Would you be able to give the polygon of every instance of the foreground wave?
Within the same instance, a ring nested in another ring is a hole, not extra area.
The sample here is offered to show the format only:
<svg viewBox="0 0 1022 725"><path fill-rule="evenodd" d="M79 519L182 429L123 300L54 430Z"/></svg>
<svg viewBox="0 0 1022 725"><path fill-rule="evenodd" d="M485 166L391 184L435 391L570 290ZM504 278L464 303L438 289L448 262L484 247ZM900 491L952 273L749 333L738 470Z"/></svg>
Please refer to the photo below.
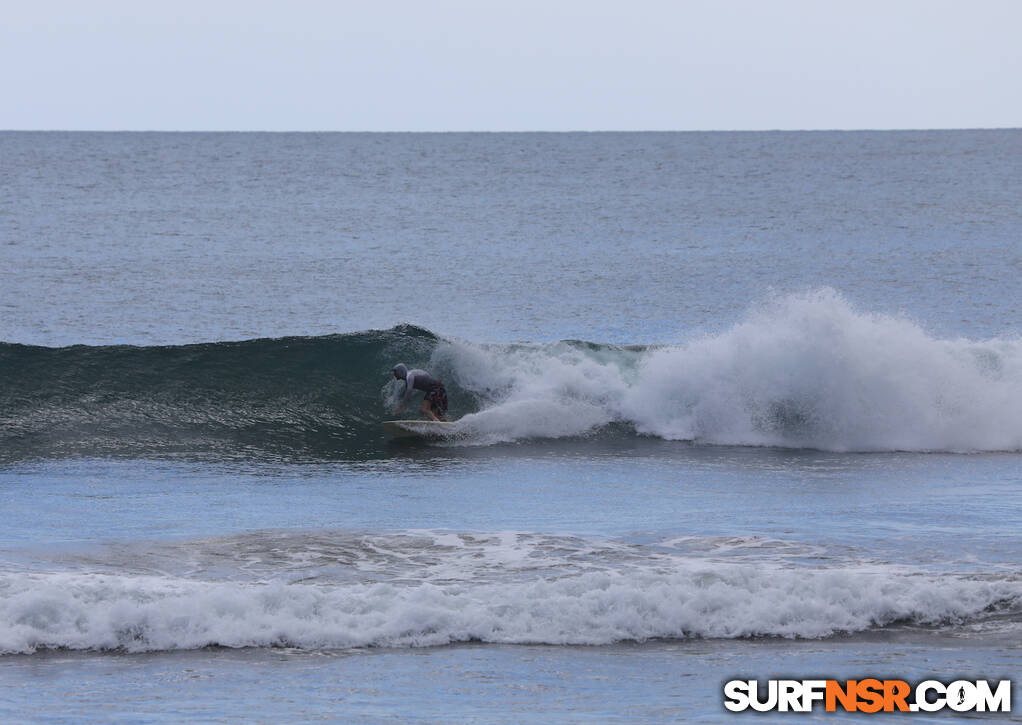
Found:
<svg viewBox="0 0 1022 725"><path fill-rule="evenodd" d="M359 457L387 455L390 448L378 425L395 406L397 389L388 371L396 361L429 368L448 384L454 417L463 416L466 434L456 442L469 445L594 435L639 435L712 444L796 447L841 451L1022 451L1022 341L1013 338L978 341L936 339L905 319L860 313L833 291L775 299L724 333L670 346L618 346L573 341L539 344L485 344L443 339L427 330L410 326L343 335L160 347L127 346L46 348L0 343L0 446L6 455L96 455L210 451L242 455Z"/></svg>
<svg viewBox="0 0 1022 725"><path fill-rule="evenodd" d="M198 541L142 545L80 558L60 570L0 573L0 654L29 654L43 649L156 651L224 647L291 647L314 649L433 646L464 642L570 645L597 645L658 639L776 637L820 638L893 626L943 626L962 637L976 632L1008 637L1022 625L1022 584L1014 572L967 574L908 568L782 541L685 537L652 545L516 532L363 534L326 532L318 533L256 533ZM825 564L807 562L817 554Z"/></svg>

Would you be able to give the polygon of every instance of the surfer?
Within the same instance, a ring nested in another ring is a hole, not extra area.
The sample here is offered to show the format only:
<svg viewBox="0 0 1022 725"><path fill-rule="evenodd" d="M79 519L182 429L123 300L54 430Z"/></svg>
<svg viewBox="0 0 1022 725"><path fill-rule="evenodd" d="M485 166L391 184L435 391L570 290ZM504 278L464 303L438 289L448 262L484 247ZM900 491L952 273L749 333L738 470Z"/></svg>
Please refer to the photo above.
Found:
<svg viewBox="0 0 1022 725"><path fill-rule="evenodd" d="M437 422L445 422L448 403L446 391L441 381L434 378L425 371L418 369L408 370L404 364L399 363L392 369L395 379L405 380L405 389L402 401L395 413L400 412L408 402L414 389L423 390L426 394L419 412L424 413Z"/></svg>

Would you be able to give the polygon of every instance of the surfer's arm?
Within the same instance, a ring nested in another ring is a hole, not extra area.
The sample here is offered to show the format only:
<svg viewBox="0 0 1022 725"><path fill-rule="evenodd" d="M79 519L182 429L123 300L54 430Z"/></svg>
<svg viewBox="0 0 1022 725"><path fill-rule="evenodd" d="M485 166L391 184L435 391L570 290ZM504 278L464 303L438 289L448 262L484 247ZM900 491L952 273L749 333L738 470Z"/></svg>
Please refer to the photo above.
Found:
<svg viewBox="0 0 1022 725"><path fill-rule="evenodd" d="M413 390L414 376L411 372L405 377L405 390L401 402L395 412L400 412L408 403Z"/></svg>

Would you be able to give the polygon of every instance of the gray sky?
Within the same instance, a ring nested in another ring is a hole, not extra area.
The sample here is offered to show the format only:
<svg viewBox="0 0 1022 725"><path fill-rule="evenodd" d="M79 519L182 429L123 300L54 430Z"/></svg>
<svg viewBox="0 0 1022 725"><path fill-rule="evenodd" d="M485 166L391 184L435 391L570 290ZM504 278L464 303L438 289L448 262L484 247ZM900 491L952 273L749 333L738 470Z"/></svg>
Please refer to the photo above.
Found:
<svg viewBox="0 0 1022 725"><path fill-rule="evenodd" d="M648 130L1022 127L1022 0L718 0L714 1L604 0L422 0L340 1L284 0L88 0L7 1L0 24L0 129L211 130Z"/></svg>

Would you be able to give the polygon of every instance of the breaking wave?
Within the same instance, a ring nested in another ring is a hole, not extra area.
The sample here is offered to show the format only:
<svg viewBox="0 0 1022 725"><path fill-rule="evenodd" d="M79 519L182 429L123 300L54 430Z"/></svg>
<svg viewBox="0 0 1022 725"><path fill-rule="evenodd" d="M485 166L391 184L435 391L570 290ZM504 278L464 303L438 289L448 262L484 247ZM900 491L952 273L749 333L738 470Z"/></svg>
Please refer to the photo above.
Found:
<svg viewBox="0 0 1022 725"><path fill-rule="evenodd" d="M671 346L625 346L579 342L488 344L446 339L412 325L351 334L162 347L129 346L46 348L0 343L0 445L7 455L92 455L214 451L232 455L387 456L392 449L379 424L395 406L398 388L388 372L396 361L427 368L448 385L453 417L463 417L456 446L584 436L643 436L708 444L796 447L840 451L1022 451L1022 340L1014 337L981 341L934 338L909 319L859 312L835 292L824 290L776 299L752 311L731 329Z"/></svg>

